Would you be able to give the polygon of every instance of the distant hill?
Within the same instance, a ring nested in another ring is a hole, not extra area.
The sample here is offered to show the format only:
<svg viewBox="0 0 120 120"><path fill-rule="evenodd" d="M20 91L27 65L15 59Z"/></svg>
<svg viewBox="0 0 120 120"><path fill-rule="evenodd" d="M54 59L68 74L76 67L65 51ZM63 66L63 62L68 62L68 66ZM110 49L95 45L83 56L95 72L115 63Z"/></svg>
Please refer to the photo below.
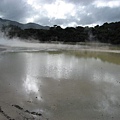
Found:
<svg viewBox="0 0 120 120"><path fill-rule="evenodd" d="M27 29L31 28L36 29L43 29L47 30L51 27L47 26L42 26L38 24L34 23L30 23L24 24L18 22L5 19L0 18L0 28L2 28L2 26L8 26L12 25L20 27L22 29Z"/></svg>

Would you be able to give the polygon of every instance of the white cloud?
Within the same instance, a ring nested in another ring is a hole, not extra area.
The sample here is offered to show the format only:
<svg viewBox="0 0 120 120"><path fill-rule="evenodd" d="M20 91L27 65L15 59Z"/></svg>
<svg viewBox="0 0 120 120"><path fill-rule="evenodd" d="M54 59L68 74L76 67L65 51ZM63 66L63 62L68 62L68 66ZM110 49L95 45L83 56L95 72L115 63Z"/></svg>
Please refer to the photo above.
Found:
<svg viewBox="0 0 120 120"><path fill-rule="evenodd" d="M4 16L0 15L0 19L1 18Z"/></svg>
<svg viewBox="0 0 120 120"><path fill-rule="evenodd" d="M31 7L32 5L32 9L31 11L33 12L29 13L32 15L30 17L26 18L26 22L38 22L39 24L53 26L55 24L59 25L67 23L65 22L70 20L68 19L72 17L76 18L76 12L75 5L70 3L67 3L62 0L57 0L52 3L44 3L44 4L43 6L41 2L37 0L33 1L35 0L27 0L27 2ZM41 9L36 9L39 8Z"/></svg>
<svg viewBox="0 0 120 120"><path fill-rule="evenodd" d="M108 7L112 8L116 7L120 7L120 1L118 0L116 0L112 1L114 0L109 1L105 1L101 0L103 1L98 0L100 1L96 1L92 4L99 8L100 7Z"/></svg>
<svg viewBox="0 0 120 120"><path fill-rule="evenodd" d="M27 3L32 6L33 9L36 10L40 10L42 6L37 0L27 0Z"/></svg>
<svg viewBox="0 0 120 120"><path fill-rule="evenodd" d="M67 27L72 26L76 27L77 25L77 23L76 22L72 22L70 23L65 27L69 26Z"/></svg>
<svg viewBox="0 0 120 120"><path fill-rule="evenodd" d="M67 14L70 14L74 16L74 5L70 3L67 3L61 0L58 0L54 3L50 4L46 4L44 7L44 8L47 12L48 17L58 19L65 19Z"/></svg>
<svg viewBox="0 0 120 120"><path fill-rule="evenodd" d="M25 19L26 23L35 22L36 19L39 19L39 16L37 15L35 15L29 18L27 18Z"/></svg>

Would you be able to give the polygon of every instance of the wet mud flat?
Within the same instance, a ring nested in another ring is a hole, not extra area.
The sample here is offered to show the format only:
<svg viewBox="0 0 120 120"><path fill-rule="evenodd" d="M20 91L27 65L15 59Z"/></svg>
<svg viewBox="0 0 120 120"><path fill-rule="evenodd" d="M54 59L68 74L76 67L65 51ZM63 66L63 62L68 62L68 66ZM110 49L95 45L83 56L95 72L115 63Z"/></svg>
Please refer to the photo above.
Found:
<svg viewBox="0 0 120 120"><path fill-rule="evenodd" d="M81 51L54 51L34 52L7 52L0 54L0 120L80 120L119 120L120 118L120 82L120 53L109 53Z"/></svg>
<svg viewBox="0 0 120 120"><path fill-rule="evenodd" d="M10 108L14 107L20 111L17 116L21 116L21 119L30 120L28 119L33 120L37 119L36 118L32 116L38 116L40 120L40 116L42 116L42 114L37 112L30 112L29 110L25 110L21 107L17 105L11 105L12 107ZM0 106L0 111L1 115L3 115L6 119L11 120L15 120L15 119L10 117L5 111L4 112ZM28 118L25 114L27 113L29 116ZM41 119L42 119L42 118L41 117Z"/></svg>

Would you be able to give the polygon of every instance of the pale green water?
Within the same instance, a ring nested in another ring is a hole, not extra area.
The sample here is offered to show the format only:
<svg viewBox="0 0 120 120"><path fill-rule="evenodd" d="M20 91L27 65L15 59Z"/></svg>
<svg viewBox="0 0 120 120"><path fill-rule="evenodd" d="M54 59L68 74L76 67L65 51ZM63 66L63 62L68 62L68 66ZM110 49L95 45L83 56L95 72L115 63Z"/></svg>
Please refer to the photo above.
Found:
<svg viewBox="0 0 120 120"><path fill-rule="evenodd" d="M11 119L20 120L26 120L29 118L32 120L68 120L120 120L120 54L110 53L93 52L67 51L53 51L49 52L38 52L6 53L0 55L0 105L5 114L0 111L0 120L7 120L8 115ZM42 116L33 115L24 111L27 110L41 113ZM19 105L22 109L21 110L11 105Z"/></svg>

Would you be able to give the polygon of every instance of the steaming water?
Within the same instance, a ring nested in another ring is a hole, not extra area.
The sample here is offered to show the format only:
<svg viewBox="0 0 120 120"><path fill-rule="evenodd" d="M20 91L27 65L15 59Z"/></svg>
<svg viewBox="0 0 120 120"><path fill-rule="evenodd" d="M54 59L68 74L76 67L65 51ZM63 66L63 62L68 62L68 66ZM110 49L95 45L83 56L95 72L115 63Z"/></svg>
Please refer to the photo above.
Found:
<svg viewBox="0 0 120 120"><path fill-rule="evenodd" d="M3 50L3 52L20 52L24 51L22 52L29 51L51 51L66 50L73 50L88 51L96 51L103 52L116 53L120 53L120 48L118 49L115 48L115 50L113 49L112 50L110 46L98 43L85 45L77 45L79 44L73 45L58 44L48 43L50 44L44 43L40 43L40 44L33 42L32 44L31 41L21 40L16 38L11 40L10 40L2 34L0 34L0 50ZM111 47L113 48L115 47Z"/></svg>
<svg viewBox="0 0 120 120"><path fill-rule="evenodd" d="M7 42L3 42L1 48L5 48L5 50L1 51L0 58L0 120L7 120L9 115L10 119L21 120L25 119L38 120L75 120L113 120L120 120L120 77L120 54L116 53L103 52L85 51L80 50L81 46L77 46L48 44L37 44L29 43L18 41L13 41ZM30 114L30 112L35 112L43 114L42 116L34 115ZM14 107L14 105L18 105L20 107ZM25 112L27 109L29 112ZM36 50L37 52L33 51Z"/></svg>

